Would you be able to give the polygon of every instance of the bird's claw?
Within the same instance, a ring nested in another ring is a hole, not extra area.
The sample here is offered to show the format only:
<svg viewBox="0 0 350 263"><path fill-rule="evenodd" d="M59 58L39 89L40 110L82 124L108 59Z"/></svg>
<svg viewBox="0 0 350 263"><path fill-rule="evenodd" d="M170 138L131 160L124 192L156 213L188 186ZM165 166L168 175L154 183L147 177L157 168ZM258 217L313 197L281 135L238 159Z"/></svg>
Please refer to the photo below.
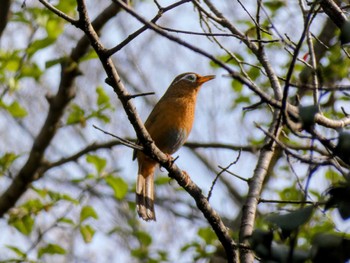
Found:
<svg viewBox="0 0 350 263"><path fill-rule="evenodd" d="M175 162L179 157L180 156L178 156L174 158L169 154L166 154L168 161L168 166L171 168Z"/></svg>

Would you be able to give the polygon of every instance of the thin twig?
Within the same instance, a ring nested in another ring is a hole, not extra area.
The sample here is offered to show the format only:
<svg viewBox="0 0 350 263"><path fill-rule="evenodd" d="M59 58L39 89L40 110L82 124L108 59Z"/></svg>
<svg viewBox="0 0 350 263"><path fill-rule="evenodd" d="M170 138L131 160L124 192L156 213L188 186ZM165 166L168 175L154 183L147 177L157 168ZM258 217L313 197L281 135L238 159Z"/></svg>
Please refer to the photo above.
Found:
<svg viewBox="0 0 350 263"><path fill-rule="evenodd" d="M280 200L264 199L260 198L259 201L259 203L269 203L286 204L298 204L296 205L305 204L310 204L316 206L322 205L326 203L324 202L317 202L300 200Z"/></svg>
<svg viewBox="0 0 350 263"><path fill-rule="evenodd" d="M144 32L149 28L147 24L143 24L145 25L131 34L124 40L120 43L114 47L106 51L106 56L110 56L118 52L119 51L133 40L138 36ZM157 14L150 22L155 24L162 16L164 13L177 7L181 5L191 1L192 0L182 0L163 8L156 2L157 7L158 5L159 10ZM124 5L127 6L129 5Z"/></svg>
<svg viewBox="0 0 350 263"><path fill-rule="evenodd" d="M231 162L226 168L221 168L223 167L219 166L220 169L222 169L216 176L214 180L213 181L211 186L207 197L208 200L208 202L212 194L213 189L219 177L222 173L227 171L231 166L237 163L240 157L241 153L241 151L239 151L238 155L235 161ZM235 176L240 178L242 178L236 175Z"/></svg>
<svg viewBox="0 0 350 263"><path fill-rule="evenodd" d="M52 12L56 14L58 16L62 18L67 21L76 26L78 22L78 20L76 20L67 15L61 11L45 0L39 0L44 6Z"/></svg>
<svg viewBox="0 0 350 263"><path fill-rule="evenodd" d="M156 93L154 92L144 92L146 93L142 93L130 95L126 96L126 99L133 99L138 97L145 96L153 95Z"/></svg>
<svg viewBox="0 0 350 263"><path fill-rule="evenodd" d="M128 147L136 150L143 151L144 148L142 146L125 139L122 138L106 131L100 128L95 125L93 125L94 128L102 132L115 138L120 141L120 143Z"/></svg>

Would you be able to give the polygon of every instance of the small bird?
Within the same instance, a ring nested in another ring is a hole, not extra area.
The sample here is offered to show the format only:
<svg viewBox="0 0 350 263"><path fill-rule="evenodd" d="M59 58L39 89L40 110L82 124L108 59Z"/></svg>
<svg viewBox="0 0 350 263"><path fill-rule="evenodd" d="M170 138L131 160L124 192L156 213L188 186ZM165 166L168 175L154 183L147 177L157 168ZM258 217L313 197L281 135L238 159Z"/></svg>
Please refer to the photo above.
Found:
<svg viewBox="0 0 350 263"><path fill-rule="evenodd" d="M145 126L156 145L162 152L170 155L177 151L185 142L189 135L193 125L196 101L198 92L202 84L216 77L213 75L201 76L195 73L190 72L179 75L174 79L165 93L156 105L145 122ZM139 151L135 151L133 159L137 158L138 164L138 174L136 186L136 199L138 216L147 221L156 220L154 205L154 173L158 163Z"/></svg>

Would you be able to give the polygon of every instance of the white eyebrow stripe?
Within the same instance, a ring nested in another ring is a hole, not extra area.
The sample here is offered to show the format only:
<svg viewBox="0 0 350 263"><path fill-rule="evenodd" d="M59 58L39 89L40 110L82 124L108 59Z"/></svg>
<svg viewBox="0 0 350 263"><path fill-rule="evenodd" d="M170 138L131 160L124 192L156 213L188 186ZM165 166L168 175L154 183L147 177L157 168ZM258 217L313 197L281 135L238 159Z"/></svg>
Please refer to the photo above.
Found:
<svg viewBox="0 0 350 263"><path fill-rule="evenodd" d="M192 73L188 73L190 74L187 74L180 79L180 80L184 80L182 79L187 80L188 80L192 82L194 82L196 79L196 75ZM194 77L193 81L186 78L190 77L188 76L193 76Z"/></svg>

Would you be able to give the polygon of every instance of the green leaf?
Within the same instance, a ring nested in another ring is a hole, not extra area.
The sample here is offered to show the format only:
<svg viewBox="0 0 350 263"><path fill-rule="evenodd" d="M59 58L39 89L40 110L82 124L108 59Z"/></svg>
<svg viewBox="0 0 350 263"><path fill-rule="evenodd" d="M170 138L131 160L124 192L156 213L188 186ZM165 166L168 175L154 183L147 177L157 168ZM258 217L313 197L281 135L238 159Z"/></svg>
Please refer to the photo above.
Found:
<svg viewBox="0 0 350 263"><path fill-rule="evenodd" d="M291 185L293 186L284 189L280 192L280 196L281 200L301 200L301 199L303 196L303 194L295 184Z"/></svg>
<svg viewBox="0 0 350 263"><path fill-rule="evenodd" d="M47 69L52 67L58 64L59 64L65 60L65 58L60 57L62 58L52 59L54 60L49 60L45 62L45 68Z"/></svg>
<svg viewBox="0 0 350 263"><path fill-rule="evenodd" d="M149 258L149 255L148 250L145 249L141 247L141 248L132 249L131 251L131 255L136 258L140 259L144 259Z"/></svg>
<svg viewBox="0 0 350 263"><path fill-rule="evenodd" d="M27 116L27 112L25 108L23 108L16 100L9 105L5 105L4 103L0 102L0 105L6 109L13 117L18 118L22 118L26 116Z"/></svg>
<svg viewBox="0 0 350 263"><path fill-rule="evenodd" d="M71 225L75 225L74 221L71 219L64 217L62 219L61 217L58 221L58 222Z"/></svg>
<svg viewBox="0 0 350 263"><path fill-rule="evenodd" d="M169 183L171 179L167 176L157 176L154 181L155 185L165 185L169 184Z"/></svg>
<svg viewBox="0 0 350 263"><path fill-rule="evenodd" d="M17 230L23 234L28 236L32 231L33 230L34 220L30 215L26 215L20 218L10 218L9 223L11 225L17 229Z"/></svg>
<svg viewBox="0 0 350 263"><path fill-rule="evenodd" d="M57 38L48 37L47 37L40 39L36 40L33 42L31 44L28 48L27 51L28 56L30 57L34 55L37 51L41 50L55 43L56 39Z"/></svg>
<svg viewBox="0 0 350 263"><path fill-rule="evenodd" d="M106 159L100 157L96 155L92 155L88 154L86 157L86 161L91 164L95 166L96 169L98 174L100 174L106 166L107 162Z"/></svg>
<svg viewBox="0 0 350 263"><path fill-rule="evenodd" d="M64 23L59 19L49 19L46 24L46 31L49 39L54 39L55 41L53 42L56 42L58 36L59 37L63 31L64 27Z"/></svg>
<svg viewBox="0 0 350 263"><path fill-rule="evenodd" d="M85 115L85 111L81 107L76 104L73 104L71 107L70 111L71 111L67 119L67 123L68 125L80 123L81 125L85 126L86 120Z"/></svg>
<svg viewBox="0 0 350 263"><path fill-rule="evenodd" d="M147 232L141 231L137 231L136 230L135 235L138 239L139 241L142 245L147 247L152 244L152 238Z"/></svg>
<svg viewBox="0 0 350 263"><path fill-rule="evenodd" d="M98 216L96 212L93 207L89 206L84 206L81 211L80 216L80 222L82 222L91 217L91 218L98 219Z"/></svg>
<svg viewBox="0 0 350 263"><path fill-rule="evenodd" d="M42 258L43 255L48 254L52 255L55 254L60 254L62 255L66 253L66 250L60 246L59 245L50 243L51 244L46 245L45 247L41 247L38 252L38 257L41 258Z"/></svg>
<svg viewBox="0 0 350 263"><path fill-rule="evenodd" d="M275 12L280 8L284 6L285 6L286 3L283 1L278 1L272 0L274 1L268 1L264 2L264 5L272 11Z"/></svg>
<svg viewBox="0 0 350 263"><path fill-rule="evenodd" d="M274 224L275 224L283 230L286 231L291 231L295 230L299 227L307 222L310 218L315 207L311 206L306 206L306 207L296 210L287 214L279 215L271 215L266 218L266 220Z"/></svg>
<svg viewBox="0 0 350 263"><path fill-rule="evenodd" d="M115 198L118 200L120 200L124 199L128 191L128 184L123 179L119 177L115 177L111 175L110 175L105 178L107 184L113 189Z"/></svg>
<svg viewBox="0 0 350 263"><path fill-rule="evenodd" d="M28 213L32 214L36 214L46 207L47 206L43 204L42 201L36 198L37 199L31 199L29 200L20 207L24 208Z"/></svg>
<svg viewBox="0 0 350 263"><path fill-rule="evenodd" d="M96 88L96 92L98 96L97 99L97 105L99 106L108 105L110 101L110 98L109 97L101 86L100 86Z"/></svg>
<svg viewBox="0 0 350 263"><path fill-rule="evenodd" d="M105 123L109 123L110 122L110 118L109 116L105 114L100 111L98 111L94 112L90 117L89 115L89 119L91 117L95 117L101 120Z"/></svg>
<svg viewBox="0 0 350 263"><path fill-rule="evenodd" d="M96 59L98 58L97 52L96 54L95 50L91 49L90 49L90 51L83 56L79 61L80 62L89 61L87 60Z"/></svg>
<svg viewBox="0 0 350 263"><path fill-rule="evenodd" d="M232 87L234 92L241 93L243 89L243 84L239 82L234 80L234 81L231 82L231 87Z"/></svg>
<svg viewBox="0 0 350 263"><path fill-rule="evenodd" d="M212 229L213 228L207 227L205 228L201 228L198 230L198 234L206 243L207 244L214 244L217 239L216 235L215 234Z"/></svg>
<svg viewBox="0 0 350 263"><path fill-rule="evenodd" d="M242 95L238 97L234 100L234 103L235 105L243 103L246 104L250 104L251 100L251 97L249 96L244 96Z"/></svg>
<svg viewBox="0 0 350 263"><path fill-rule="evenodd" d="M91 242L93 237L95 233L95 230L89 225L81 225L80 227L80 231L82 236L85 243L89 243Z"/></svg>
<svg viewBox="0 0 350 263"><path fill-rule="evenodd" d="M67 0L63 1L59 1L57 5L55 7L61 11L69 15L73 16L76 12L77 2L74 0Z"/></svg>
<svg viewBox="0 0 350 263"><path fill-rule="evenodd" d="M12 251L17 254L17 256L24 258L26 257L26 253L21 250L17 247L9 245L6 245L6 247Z"/></svg>
<svg viewBox="0 0 350 263"><path fill-rule="evenodd" d="M74 204L79 204L79 201L67 194L60 193L52 191L49 191L48 193L52 201L57 202L61 200L62 200L68 201Z"/></svg>
<svg viewBox="0 0 350 263"><path fill-rule="evenodd" d="M19 78L27 77L32 78L37 81L39 80L43 73L42 71L37 64L33 63L29 64L26 64L22 67Z"/></svg>
<svg viewBox="0 0 350 263"><path fill-rule="evenodd" d="M261 74L261 70L259 68L255 67L251 67L249 71L247 73L252 80L255 81Z"/></svg>
<svg viewBox="0 0 350 263"><path fill-rule="evenodd" d="M2 175L5 171L9 170L8 169L12 164L18 157L19 156L11 152L9 152L4 154L0 157L0 175Z"/></svg>

